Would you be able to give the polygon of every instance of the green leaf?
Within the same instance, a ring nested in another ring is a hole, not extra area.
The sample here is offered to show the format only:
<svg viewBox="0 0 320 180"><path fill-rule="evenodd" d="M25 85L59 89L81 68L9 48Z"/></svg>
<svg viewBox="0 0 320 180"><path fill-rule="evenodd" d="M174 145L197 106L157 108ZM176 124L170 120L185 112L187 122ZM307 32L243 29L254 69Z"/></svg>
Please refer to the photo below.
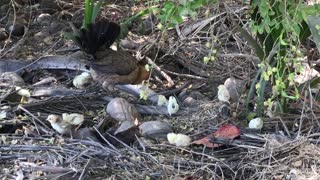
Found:
<svg viewBox="0 0 320 180"><path fill-rule="evenodd" d="M178 1L181 5L186 6L187 4L187 0L178 0Z"/></svg>
<svg viewBox="0 0 320 180"><path fill-rule="evenodd" d="M266 0L261 0L260 5L260 12L262 17L266 17L267 16L269 11L269 7Z"/></svg>
<svg viewBox="0 0 320 180"><path fill-rule="evenodd" d="M190 10L184 7L180 6L179 8L178 6L178 13L180 16L184 16L188 15L189 11Z"/></svg>
<svg viewBox="0 0 320 180"><path fill-rule="evenodd" d="M190 4L190 8L193 9L197 9L201 7L203 7L204 4L202 0L195 0Z"/></svg>
<svg viewBox="0 0 320 180"><path fill-rule="evenodd" d="M179 24L183 22L183 18L180 16L174 16L173 19L175 24Z"/></svg>
<svg viewBox="0 0 320 180"><path fill-rule="evenodd" d="M94 0L85 0L85 13L84 20L82 28L88 29L87 28L88 24L90 24L92 16L94 4Z"/></svg>
<svg viewBox="0 0 320 180"><path fill-rule="evenodd" d="M287 43L281 38L280 40L280 44L285 46L289 44Z"/></svg>
<svg viewBox="0 0 320 180"><path fill-rule="evenodd" d="M257 25L258 29L257 29L259 34L263 34L264 32L264 28L262 25L258 26Z"/></svg>
<svg viewBox="0 0 320 180"><path fill-rule="evenodd" d="M319 53L320 51L320 29L319 31L318 27L320 24L320 16L309 16L307 22L312 34L313 38L313 40L314 40L318 50Z"/></svg>
<svg viewBox="0 0 320 180"><path fill-rule="evenodd" d="M248 43L251 47L252 48L256 51L255 52L260 60L261 61L263 60L265 55L263 50L261 46L259 44L245 29L241 27L237 24L235 24L236 28L237 31L241 33L248 42Z"/></svg>
<svg viewBox="0 0 320 180"><path fill-rule="evenodd" d="M297 35L299 35L301 31L300 26L297 24L292 24L292 27L294 31Z"/></svg>
<svg viewBox="0 0 320 180"><path fill-rule="evenodd" d="M278 9L281 14L282 12L282 15L285 15L286 9L285 2L280 2L278 6Z"/></svg>
<svg viewBox="0 0 320 180"><path fill-rule="evenodd" d="M307 22L308 19L307 14L303 9L301 12L303 20Z"/></svg>
<svg viewBox="0 0 320 180"><path fill-rule="evenodd" d="M95 22L97 16L100 10L102 5L104 4L105 0L99 0L99 3L98 1L97 5L94 6L94 8L91 19L91 22Z"/></svg>
<svg viewBox="0 0 320 180"><path fill-rule="evenodd" d="M296 97L298 96L294 96L286 95L288 94L284 91L281 91L281 96L289 99L296 100Z"/></svg>

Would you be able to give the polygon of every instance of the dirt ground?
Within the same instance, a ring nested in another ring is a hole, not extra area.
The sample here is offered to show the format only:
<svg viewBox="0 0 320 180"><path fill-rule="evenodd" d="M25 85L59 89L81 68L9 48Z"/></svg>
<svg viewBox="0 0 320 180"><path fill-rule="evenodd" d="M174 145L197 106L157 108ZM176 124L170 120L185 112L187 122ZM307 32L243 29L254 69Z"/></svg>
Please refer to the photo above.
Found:
<svg viewBox="0 0 320 180"><path fill-rule="evenodd" d="M149 64L152 68L150 79L144 83L157 94L177 97L180 108L178 112L170 116L152 102L140 99L139 94L120 91L110 94L102 89L100 84L92 82L84 89L76 89L72 83L74 77L87 70L82 61L71 61L69 57L77 57L80 50L64 33L71 32L70 21L79 28L82 23L84 4L66 0L62 1L39 0L29 1L25 0L5 1L1 0L0 5L0 69L1 74L0 149L0 178L6 179L194 179L320 179L320 148L318 144L319 133L318 103L305 98L289 104L289 114L275 114L263 117L264 126L261 130L249 129L246 117L246 94L257 69L257 59L241 35L233 32L229 18L241 18L248 7L240 3L228 1L227 6L210 6L210 17L204 15L205 10L201 11L196 19L188 19L177 28L162 32L155 28L157 22L147 22L151 19L145 16L141 22L132 22L128 36L120 41L121 48L139 59L149 59ZM106 109L108 103L115 97L122 97L137 108L140 114L139 125L145 122L162 122L166 128L149 136L143 135L141 126L123 130L117 137L114 133L119 127L119 122L111 118ZM193 144L186 147L179 147L168 143L166 136L167 131L188 135L192 141L200 139L217 131L224 124L232 124L240 129L240 135L233 139L215 137L213 141L220 145L214 148ZM71 137L57 133L46 120L49 114L79 113L84 115L84 122L76 128L77 133ZM119 23L146 7L143 1L117 1L112 5L104 6L100 15ZM218 86L225 83L228 78L238 79L242 84L236 99L228 103L220 102L217 97ZM20 77L14 80L15 84L7 83L11 79L4 75L7 71L15 71ZM31 96L26 98L18 93L17 86L30 91ZM150 24L148 31L141 32L140 23ZM215 58L204 64L203 58L209 54ZM44 79L51 79L43 83Z"/></svg>

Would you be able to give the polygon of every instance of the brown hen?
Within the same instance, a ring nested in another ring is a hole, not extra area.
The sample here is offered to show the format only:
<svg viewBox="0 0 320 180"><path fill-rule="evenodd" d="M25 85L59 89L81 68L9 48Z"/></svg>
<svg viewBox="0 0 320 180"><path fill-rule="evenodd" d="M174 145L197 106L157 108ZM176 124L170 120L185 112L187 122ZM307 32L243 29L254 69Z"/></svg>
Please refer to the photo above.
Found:
<svg viewBox="0 0 320 180"><path fill-rule="evenodd" d="M148 73L144 67L144 65L140 63L130 54L124 51L115 51L109 48L114 42L117 38L120 32L120 26L117 24L103 19L98 22L93 24L89 24L87 29L82 28L81 30L76 32L75 36L76 42L81 48L85 53L90 54L94 57L90 62L90 68L91 74L94 80L102 84L102 87L106 90L110 92L114 91L115 85L120 84L135 84L140 83L148 77Z"/></svg>

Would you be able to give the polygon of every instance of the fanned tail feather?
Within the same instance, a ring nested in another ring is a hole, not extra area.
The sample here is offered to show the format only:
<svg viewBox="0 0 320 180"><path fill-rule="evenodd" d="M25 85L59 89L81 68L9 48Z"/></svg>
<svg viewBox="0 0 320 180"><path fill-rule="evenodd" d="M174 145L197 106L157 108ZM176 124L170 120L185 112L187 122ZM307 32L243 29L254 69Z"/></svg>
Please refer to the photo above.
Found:
<svg viewBox="0 0 320 180"><path fill-rule="evenodd" d="M101 20L96 23L89 24L87 29L81 29L76 37L78 44L82 50L89 54L90 54L94 55L97 50L102 46L105 46L109 48L114 42L118 36L120 32L120 26L114 22L110 22L106 20Z"/></svg>

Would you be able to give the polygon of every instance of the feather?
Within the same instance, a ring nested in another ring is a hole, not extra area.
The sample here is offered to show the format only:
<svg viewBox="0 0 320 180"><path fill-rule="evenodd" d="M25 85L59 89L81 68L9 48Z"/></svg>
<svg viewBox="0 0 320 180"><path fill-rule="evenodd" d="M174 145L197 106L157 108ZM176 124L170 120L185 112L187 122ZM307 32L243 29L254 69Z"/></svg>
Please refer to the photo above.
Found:
<svg viewBox="0 0 320 180"><path fill-rule="evenodd" d="M87 29L82 28L78 31L74 31L75 41L78 46L84 51L89 54L90 54L94 55L99 48L103 46L107 47L108 48L114 43L118 36L120 32L120 26L114 22L110 22L104 19L103 19L95 23L88 24L88 25Z"/></svg>

